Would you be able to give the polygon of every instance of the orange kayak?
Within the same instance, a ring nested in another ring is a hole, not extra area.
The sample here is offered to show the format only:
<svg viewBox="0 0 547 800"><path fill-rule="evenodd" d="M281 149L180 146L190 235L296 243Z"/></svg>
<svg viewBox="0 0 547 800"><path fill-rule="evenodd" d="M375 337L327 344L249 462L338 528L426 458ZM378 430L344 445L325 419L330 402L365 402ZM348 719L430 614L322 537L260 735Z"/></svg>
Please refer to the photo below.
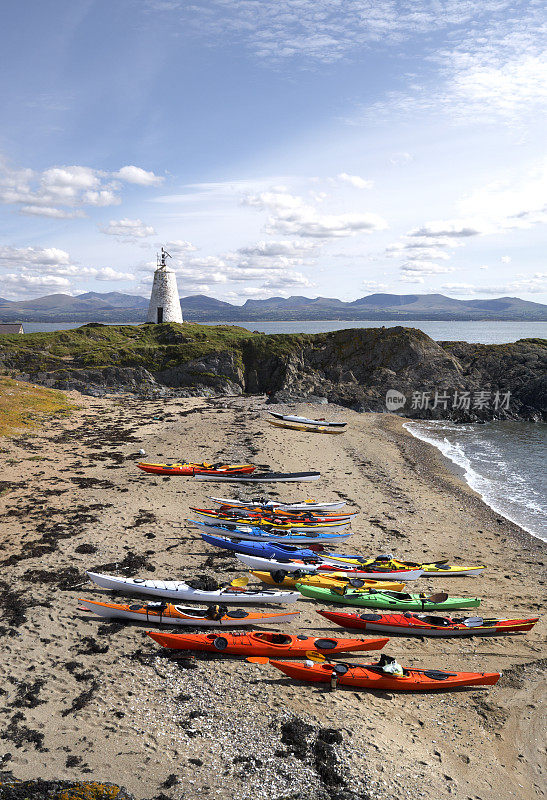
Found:
<svg viewBox="0 0 547 800"><path fill-rule="evenodd" d="M205 609L175 605L164 602L135 602L127 604L108 603L79 599L83 609L92 611L100 616L143 622L149 622L176 625L186 625L200 627L240 627L250 625L276 624L293 620L300 612L267 613L251 612L238 608L229 610L224 606L215 606Z"/></svg>
<svg viewBox="0 0 547 800"><path fill-rule="evenodd" d="M323 638L299 636L273 632L250 632L187 634L172 634L149 631L148 635L161 645L167 648L247 656L283 656L291 658L303 658L308 651L316 651L330 654L343 652L377 650L382 649L389 640L387 637L370 639L346 638Z"/></svg>
<svg viewBox="0 0 547 800"><path fill-rule="evenodd" d="M138 462L137 465L143 471L154 474L165 475L193 476L197 474L220 475L226 475L249 474L255 470L255 466L248 464L238 465L212 464L205 462L200 464L183 462L171 464L158 463Z"/></svg>
<svg viewBox="0 0 547 800"><path fill-rule="evenodd" d="M372 664L355 665L339 663L314 663L309 661L296 663L274 660L270 660L272 665L290 677L303 681L318 683L332 683L333 679L340 685L373 690L404 691L414 692L458 689L456 688L479 685L495 685L502 673L450 672L431 670L405 669L403 675L399 677L383 673L382 667Z"/></svg>

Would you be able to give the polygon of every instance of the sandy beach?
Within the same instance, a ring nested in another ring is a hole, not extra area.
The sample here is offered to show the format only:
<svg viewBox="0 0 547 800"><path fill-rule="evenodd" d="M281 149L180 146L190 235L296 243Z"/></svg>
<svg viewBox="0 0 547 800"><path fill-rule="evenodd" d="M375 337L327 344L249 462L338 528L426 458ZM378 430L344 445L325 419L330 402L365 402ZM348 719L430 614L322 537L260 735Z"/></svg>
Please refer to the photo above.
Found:
<svg viewBox="0 0 547 800"><path fill-rule="evenodd" d="M397 416L353 412L336 406L320 407L329 419L349 422L343 436L322 436L274 428L265 423L265 398L199 398L144 401L129 397L99 399L68 393L79 407L70 417L50 420L43 428L1 440L0 542L3 646L0 721L0 772L22 779L39 777L110 781L124 786L138 798L285 798L355 798L493 800L543 798L545 785L545 627L542 621L527 635L459 640L392 638L385 650L405 666L503 672L502 680L490 689L423 695L360 692L299 685L271 667L229 658L197 657L195 661L159 648L144 632L151 626L109 623L77 610L78 598L107 599L109 594L86 582L85 569L145 577L188 579L207 574L222 582L244 573L234 556L209 548L186 522L190 506L207 506L207 495L254 497L257 489L146 475L135 467L140 447L152 459L248 461L282 471L321 470L318 483L267 487L259 492L288 501L306 498L343 499L358 513L348 549L365 554L394 553L398 558L421 561L443 558L488 566L480 578L421 578L410 591L448 590L451 595L482 596L481 614L520 617L540 614L545 593L546 545L492 511L448 467L438 450L411 437ZM302 599L298 620L281 629L295 633L345 635L317 614L318 603ZM318 407L301 404L295 413L316 416Z"/></svg>

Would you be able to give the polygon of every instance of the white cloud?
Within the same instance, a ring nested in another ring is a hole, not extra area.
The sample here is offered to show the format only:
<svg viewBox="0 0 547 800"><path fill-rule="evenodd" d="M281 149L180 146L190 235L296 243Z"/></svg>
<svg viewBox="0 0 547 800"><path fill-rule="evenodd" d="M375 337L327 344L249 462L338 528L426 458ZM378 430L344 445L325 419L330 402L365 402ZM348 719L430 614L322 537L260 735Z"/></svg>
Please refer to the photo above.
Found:
<svg viewBox="0 0 547 800"><path fill-rule="evenodd" d="M61 193L65 192L67 196L72 196L77 190L86 189L94 189L98 187L101 181L97 171L87 167L77 166L67 166L65 167L56 167L47 169L42 173L41 180L42 186L52 191Z"/></svg>
<svg viewBox="0 0 547 800"><path fill-rule="evenodd" d="M512 259L510 256L502 256L499 260L503 263L511 263Z"/></svg>
<svg viewBox="0 0 547 800"><path fill-rule="evenodd" d="M69 265L70 261L70 256L66 251L56 248L36 248L32 247L18 248L3 245L0 249L0 266L4 265L7 267L17 267L21 269L44 268L50 269L55 267Z"/></svg>
<svg viewBox="0 0 547 800"><path fill-rule="evenodd" d="M110 220L109 224L101 229L103 233L121 238L125 240L129 240L146 237L156 234L153 227L145 224L141 219L134 219L124 218L119 220Z"/></svg>
<svg viewBox="0 0 547 800"><path fill-rule="evenodd" d="M86 205L101 207L116 205L121 204L121 198L117 195L113 189L109 188L98 190L89 190L84 193L81 198L81 202Z"/></svg>
<svg viewBox="0 0 547 800"><path fill-rule="evenodd" d="M511 296L523 294L541 294L547 290L547 273L537 272L530 276L517 276L517 280L504 284L485 286L463 283L454 283L441 285L441 289L458 295L475 296L481 295L504 296Z"/></svg>
<svg viewBox="0 0 547 800"><path fill-rule="evenodd" d="M307 207L302 197L290 194L288 191L283 191L280 186L277 191L267 191L256 194L248 194L243 197L242 204L262 209L266 208L278 214L302 209Z"/></svg>
<svg viewBox="0 0 547 800"><path fill-rule="evenodd" d="M278 233L309 238L326 239L353 236L359 233L369 233L387 228L387 222L377 214L367 213L321 214L312 206L306 203L302 197L283 192L270 192L245 197L243 202L250 206L269 210L273 214L267 219L266 229L268 233Z"/></svg>
<svg viewBox="0 0 547 800"><path fill-rule="evenodd" d="M100 281L125 281L134 280L135 275L131 273L120 272L108 267L92 270L96 279Z"/></svg>
<svg viewBox="0 0 547 800"><path fill-rule="evenodd" d="M510 6L508 0L484 0L480 3L462 2L458 0L439 0L434 3L427 0L374 0L344 0L343 4L325 0L277 0L274 4L255 0L213 0L205 5L189 5L182 0L147 0L146 4L151 13L169 14L174 30L190 30L194 36L216 43L220 37L238 47L247 47L259 60L276 62L288 59L329 63L348 58L366 48L393 45L437 31L455 30L461 36L461 31L476 26L483 31L486 20L497 13L500 17Z"/></svg>
<svg viewBox="0 0 547 800"><path fill-rule="evenodd" d="M372 280L364 280L361 284L364 290L373 293L381 293L386 292L390 289L387 284L379 282Z"/></svg>
<svg viewBox="0 0 547 800"><path fill-rule="evenodd" d="M187 258L184 262L184 267L203 269L214 269L223 268L227 266L226 262L223 258L216 256L195 256Z"/></svg>
<svg viewBox="0 0 547 800"><path fill-rule="evenodd" d="M38 275L15 273L7 273L2 275L2 285L11 290L11 293L16 292L18 297L20 293L31 295L35 295L41 291L49 291L54 290L60 292L71 288L71 282L66 278L48 274Z"/></svg>
<svg viewBox="0 0 547 800"><path fill-rule="evenodd" d="M353 236L359 233L369 233L387 228L387 222L377 214L367 213L362 214L356 213L321 215L314 210L312 214L304 210L300 213L285 215L270 219L267 228L271 231L277 231L287 234L320 239L337 238Z"/></svg>
<svg viewBox="0 0 547 800"><path fill-rule="evenodd" d="M429 222L418 228L410 231L407 235L414 237L433 237L438 239L445 237L451 238L470 237L478 235L482 232L481 228L469 221L461 220L446 220L444 221L437 221Z"/></svg>
<svg viewBox="0 0 547 800"><path fill-rule="evenodd" d="M93 278L99 281L130 281L135 277L132 273L119 271L109 267L98 268L73 264L68 252L57 248L36 248L32 247L18 248L3 245L0 249L0 268L7 271L0 274L0 281L5 288L5 293L11 297L28 296L38 296L45 291L69 291L72 285L71 279Z"/></svg>
<svg viewBox="0 0 547 800"><path fill-rule="evenodd" d="M446 265L437 264L433 262L415 260L417 261L408 261L401 266L401 272L406 276L423 276L449 273L454 271L454 268Z"/></svg>
<svg viewBox="0 0 547 800"><path fill-rule="evenodd" d="M147 171L139 167L133 165L129 165L121 168L116 174L122 181L143 186L156 186L160 184L164 181L164 177L155 175L152 171Z"/></svg>
<svg viewBox="0 0 547 800"><path fill-rule="evenodd" d="M173 258L179 257L188 252L196 251L197 249L193 244L187 241L183 240L169 240L164 246L166 250L170 253Z"/></svg>
<svg viewBox="0 0 547 800"><path fill-rule="evenodd" d="M373 181L369 180L366 180L359 176L352 175L345 173L341 173L336 177L341 181L349 184L355 188L362 189L369 189L373 187Z"/></svg>
<svg viewBox="0 0 547 800"><path fill-rule="evenodd" d="M39 216L57 219L64 219L81 218L86 216L85 212L78 210L68 211L70 210L44 206L30 205L28 206L23 206L19 209L21 214L29 216Z"/></svg>
<svg viewBox="0 0 547 800"><path fill-rule="evenodd" d="M253 256L261 258L270 258L278 256L299 257L312 252L316 249L316 244L312 242L271 241L260 241L255 244L250 246L239 248L236 253L246 256Z"/></svg>
<svg viewBox="0 0 547 800"><path fill-rule="evenodd" d="M423 39L422 58L426 68L408 76L408 89L389 93L381 100L363 109L350 123L375 122L388 119L393 123L402 117L415 119L421 114L438 116L442 114L455 123L478 125L502 123L512 127L535 122L545 109L547 98L547 66L545 40L545 20L543 3L531 1L514 4L510 2L476 3L473 11L470 3L460 3L461 18L467 18L471 24L461 25L446 18L441 25L452 30L439 47L439 39ZM434 4L416 2L417 14L432 12ZM436 84L431 83L431 64L436 71ZM440 4L438 13L443 14L444 10Z"/></svg>
<svg viewBox="0 0 547 800"><path fill-rule="evenodd" d="M124 181L146 186L156 185L163 179L137 167L124 167L117 172L111 173L84 166L76 165L50 167L41 172L34 171L30 169L14 169L4 160L0 160L0 203L18 205L21 214L48 217L54 219L67 219L86 216L81 207L88 206L103 207L121 204L119 177Z"/></svg>

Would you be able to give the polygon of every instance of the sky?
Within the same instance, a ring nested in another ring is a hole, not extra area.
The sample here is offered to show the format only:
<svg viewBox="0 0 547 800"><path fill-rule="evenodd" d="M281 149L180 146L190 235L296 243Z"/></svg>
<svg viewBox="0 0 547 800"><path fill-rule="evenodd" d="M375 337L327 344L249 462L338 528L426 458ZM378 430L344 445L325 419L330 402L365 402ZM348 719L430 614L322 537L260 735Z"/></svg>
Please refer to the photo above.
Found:
<svg viewBox="0 0 547 800"><path fill-rule="evenodd" d="M59 293L108 292L148 295L159 248L164 245L172 257L180 295L205 294L236 304L251 298L298 295L354 299L377 292L404 294L440 293L464 299L510 296L546 303L547 141L547 14L540 0L205 0L193 4L185 0L28 0L4 5L0 34L2 117L0 125L0 296L12 300Z"/></svg>

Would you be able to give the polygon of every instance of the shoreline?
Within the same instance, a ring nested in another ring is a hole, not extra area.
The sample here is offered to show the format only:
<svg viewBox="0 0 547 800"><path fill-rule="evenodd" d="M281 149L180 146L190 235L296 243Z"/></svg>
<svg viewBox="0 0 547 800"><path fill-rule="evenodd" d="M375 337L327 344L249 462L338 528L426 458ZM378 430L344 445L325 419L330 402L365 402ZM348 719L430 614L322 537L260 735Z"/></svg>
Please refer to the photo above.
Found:
<svg viewBox="0 0 547 800"><path fill-rule="evenodd" d="M329 418L349 420L347 433L338 437L300 435L264 424L265 397L183 398L144 402L132 397L101 399L69 393L82 406L70 419L52 421L47 428L0 442L7 481L13 484L0 497L5 522L0 540L4 582L20 604L23 620L10 615L2 671L7 694L2 699L0 726L9 738L0 738L0 768L18 777L98 779L123 785L138 798L204 796L220 800L286 797L295 792L303 799L334 797L402 800L419 797L435 800L445 796L534 799L541 796L541 700L544 692L538 674L545 651L539 629L521 637L432 641L393 637L385 650L407 666L504 671L504 679L490 691L418 696L344 691L330 692L279 678L271 668L229 659L197 658L193 668L158 648L144 633L147 627L97 621L76 611L78 597L104 599L107 595L88 584L75 587L87 567L118 574L122 564L133 576L186 579L202 574L229 581L240 564L204 545L184 521L190 506L203 506L214 485L173 478L160 479L140 473L135 466L141 446L150 457L243 460L292 471L316 465L323 474L317 485L274 486L268 494L293 500L312 495L345 500L359 512L350 547L364 553L395 552L400 558L455 557L488 565L485 577L426 580L428 590L446 588L455 595L483 596L485 613L536 614L538 582L544 580L545 543L495 513L471 488L451 472L440 451L404 430L404 418L328 406ZM298 601L299 621L279 629L299 633L344 636L343 629L318 621L315 602ZM319 734L326 729L338 731L342 741L329 747L330 770L341 782L330 785L317 767ZM252 497L252 490L232 487L229 494ZM300 403L295 411L309 416L314 408ZM425 591L423 581L410 591ZM299 752L294 741L306 739ZM165 538L181 534L180 543ZM490 770L479 769L487 757Z"/></svg>
<svg viewBox="0 0 547 800"><path fill-rule="evenodd" d="M495 506L495 500L490 499L487 495L479 490L474 488L467 476L467 469L442 450L441 446L425 433L419 431L415 432L412 429L412 425L419 427L420 423L428 421L408 420L403 424L403 428L407 431L415 438L423 442L432 446L441 453L449 470L462 480L468 487L480 497L483 502L497 514L519 527L527 533L545 543L547 543L547 539L517 520L513 518L503 509ZM488 481L484 476L476 472L475 468L470 466L469 469L482 479ZM467 457L464 451L464 457Z"/></svg>

